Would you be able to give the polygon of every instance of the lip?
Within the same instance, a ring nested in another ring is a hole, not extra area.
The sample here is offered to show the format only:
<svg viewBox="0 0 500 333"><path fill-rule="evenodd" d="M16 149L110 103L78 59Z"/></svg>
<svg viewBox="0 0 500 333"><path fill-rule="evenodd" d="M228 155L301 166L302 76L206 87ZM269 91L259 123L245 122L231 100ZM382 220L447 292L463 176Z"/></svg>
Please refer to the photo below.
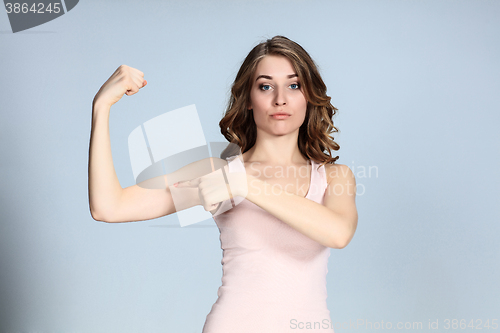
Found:
<svg viewBox="0 0 500 333"><path fill-rule="evenodd" d="M275 113L271 115L272 118L277 119L286 119L290 117L291 115L287 113L283 113L280 112L276 113Z"/></svg>

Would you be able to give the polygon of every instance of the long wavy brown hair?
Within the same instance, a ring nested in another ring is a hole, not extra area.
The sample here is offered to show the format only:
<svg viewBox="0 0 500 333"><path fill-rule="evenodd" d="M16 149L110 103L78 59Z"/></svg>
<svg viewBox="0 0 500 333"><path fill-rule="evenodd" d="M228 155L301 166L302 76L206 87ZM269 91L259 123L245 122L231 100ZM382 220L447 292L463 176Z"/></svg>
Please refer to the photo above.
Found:
<svg viewBox="0 0 500 333"><path fill-rule="evenodd" d="M231 94L225 114L219 123L222 135L231 143L235 144L241 149L241 153L248 151L256 143L257 130L252 111L247 109L250 104L250 92L254 75L258 64L265 56L270 55L283 56L290 60L298 76L303 88L303 92L307 101L307 107L305 119L299 130L298 141L298 148L305 159L312 159L319 164L334 163L340 156L332 157L331 150L339 150L340 146L334 141L332 134L339 131L334 125L332 119L338 109L331 104L331 98L326 93L327 88L320 75L316 65L308 53L297 43L283 36L278 35L259 44L252 49L243 62L237 74L231 89ZM234 151L234 145L230 145L220 154L223 159L240 153Z"/></svg>

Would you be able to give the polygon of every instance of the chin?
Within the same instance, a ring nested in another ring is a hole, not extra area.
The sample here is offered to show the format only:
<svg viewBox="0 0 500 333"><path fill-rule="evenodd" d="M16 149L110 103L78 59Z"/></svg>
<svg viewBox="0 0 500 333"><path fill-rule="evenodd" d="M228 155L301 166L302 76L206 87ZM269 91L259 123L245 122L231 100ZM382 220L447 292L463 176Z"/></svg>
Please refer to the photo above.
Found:
<svg viewBox="0 0 500 333"><path fill-rule="evenodd" d="M268 133L271 133L272 135L281 136L288 135L292 135L299 132L299 128L298 128L294 130L276 131L272 131Z"/></svg>

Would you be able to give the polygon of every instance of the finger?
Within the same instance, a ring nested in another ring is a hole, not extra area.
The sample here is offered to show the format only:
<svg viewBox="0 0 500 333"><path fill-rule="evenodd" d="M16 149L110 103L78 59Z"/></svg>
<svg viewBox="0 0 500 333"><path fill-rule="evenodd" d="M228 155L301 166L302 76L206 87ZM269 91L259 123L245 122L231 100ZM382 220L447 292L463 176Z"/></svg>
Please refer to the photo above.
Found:
<svg viewBox="0 0 500 333"><path fill-rule="evenodd" d="M200 182L200 178L192 180L176 182L173 186L180 188L198 187L198 186Z"/></svg>
<svg viewBox="0 0 500 333"><path fill-rule="evenodd" d="M210 212L213 216L219 209L219 208L222 204L222 202L218 202L220 203L214 204L212 206L212 210L211 208Z"/></svg>
<svg viewBox="0 0 500 333"><path fill-rule="evenodd" d="M130 96L136 93L137 91L134 90L136 89L130 89L132 90L127 90L125 94L128 96Z"/></svg>
<svg viewBox="0 0 500 333"><path fill-rule="evenodd" d="M130 83L128 88L131 88L126 91L126 93L129 97L130 96L138 92L139 91L139 87L132 79L132 82Z"/></svg>
<svg viewBox="0 0 500 333"><path fill-rule="evenodd" d="M141 87L142 88L144 85L144 81L146 81L142 78L134 77L132 79L133 84L132 85L136 90L137 93Z"/></svg>
<svg viewBox="0 0 500 333"><path fill-rule="evenodd" d="M204 207L205 211L209 211L212 212L216 211L219 205L223 203L221 202L219 203L217 203L209 205L205 205Z"/></svg>
<svg viewBox="0 0 500 333"><path fill-rule="evenodd" d="M137 85L138 88L142 88L144 85L144 80L145 82L144 78L136 75L132 77L133 82Z"/></svg>

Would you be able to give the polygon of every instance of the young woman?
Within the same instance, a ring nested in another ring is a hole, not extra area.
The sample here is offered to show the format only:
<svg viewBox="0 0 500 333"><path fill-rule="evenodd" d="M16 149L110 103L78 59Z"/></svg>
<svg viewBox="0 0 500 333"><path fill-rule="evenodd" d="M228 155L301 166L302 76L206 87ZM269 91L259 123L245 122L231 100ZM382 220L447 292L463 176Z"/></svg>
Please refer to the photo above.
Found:
<svg viewBox="0 0 500 333"><path fill-rule="evenodd" d="M201 205L212 212L220 231L223 271L222 284L218 291L218 298L207 317L202 333L265 332L334 332L326 302L326 275L330 248L343 248L350 242L356 229L358 216L355 201L356 184L353 173L346 165L334 164L338 157L331 157L331 151L340 149L329 134L337 132L331 120L336 111L326 93L326 87L311 57L300 45L282 36L275 36L253 48L244 61L236 77L226 114L220 122L221 131L227 140L240 148L242 154L226 149L220 159L210 158L211 163L222 164L230 186L215 180L213 174L202 175L162 189L147 189L137 185L122 189L113 168L109 141L108 120L110 107L125 94L131 95L147 84L141 71L122 65L101 88L94 100L89 165L89 193L91 214L95 219L110 222L145 220L175 213L171 190L185 190L183 208ZM214 207L231 201L234 207L217 215ZM244 179L234 176L242 169L245 175ZM168 184L169 174L162 178Z"/></svg>

